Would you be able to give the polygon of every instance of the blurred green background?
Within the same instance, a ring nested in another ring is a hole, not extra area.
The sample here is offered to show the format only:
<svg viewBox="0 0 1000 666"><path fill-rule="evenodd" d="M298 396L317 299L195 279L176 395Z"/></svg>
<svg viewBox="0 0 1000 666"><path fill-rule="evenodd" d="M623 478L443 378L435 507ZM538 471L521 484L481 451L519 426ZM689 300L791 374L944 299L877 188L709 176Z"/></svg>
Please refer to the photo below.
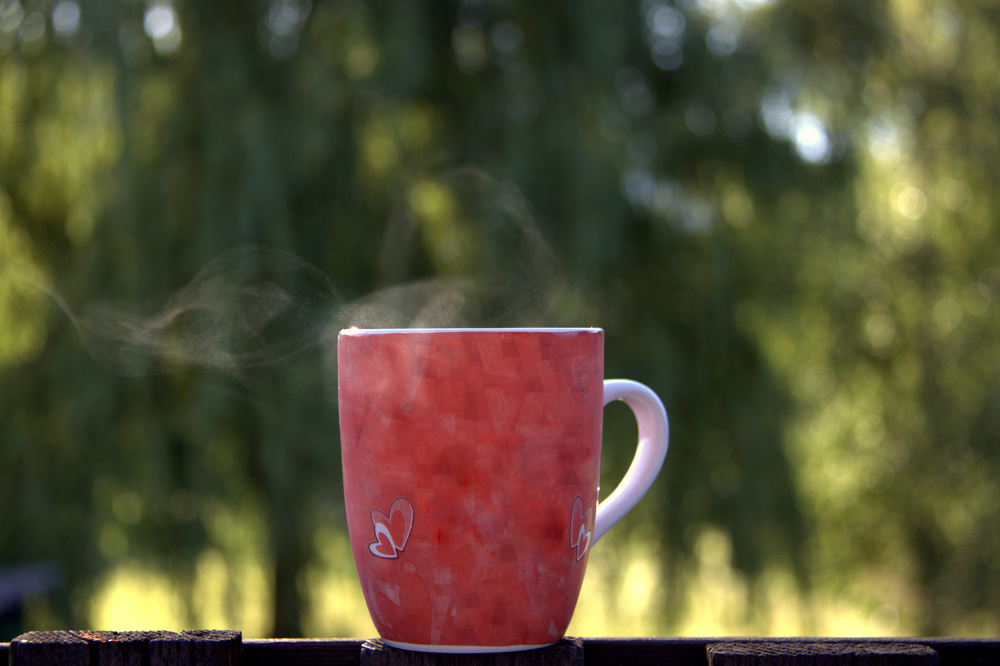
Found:
<svg viewBox="0 0 1000 666"><path fill-rule="evenodd" d="M648 497L594 549L573 635L796 634L803 635L930 634L996 635L1000 628L1000 264L997 250L1000 6L995 0L657 0L571 3L318 0L0 0L0 568L49 563L60 574L26 596L22 628L167 629L191 626L242 629L247 636L372 636L347 544L340 483L333 351L338 327L351 324L580 325L606 328L606 375L637 379L657 390L672 417L672 442L664 471ZM607 407L603 488L612 489L630 461L636 430L625 408Z"/></svg>

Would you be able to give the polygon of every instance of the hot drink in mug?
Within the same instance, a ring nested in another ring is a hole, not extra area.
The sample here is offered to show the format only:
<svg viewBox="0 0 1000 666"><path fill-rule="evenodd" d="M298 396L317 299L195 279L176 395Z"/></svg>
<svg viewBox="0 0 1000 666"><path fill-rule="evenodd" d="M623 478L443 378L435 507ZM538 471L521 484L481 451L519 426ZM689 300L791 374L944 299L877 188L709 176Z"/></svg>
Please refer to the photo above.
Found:
<svg viewBox="0 0 1000 666"><path fill-rule="evenodd" d="M345 497L350 541L364 596L378 632L390 646L438 652L481 652L529 649L559 642L567 628L579 594L590 549L603 534L638 502L656 478L667 451L668 421L662 404L649 388L632 381L603 379L604 334L600 329L497 329L352 329L341 332L338 342L339 407ZM598 503L603 406L621 398L632 408L638 423L639 440L636 455L624 479L610 496Z"/></svg>

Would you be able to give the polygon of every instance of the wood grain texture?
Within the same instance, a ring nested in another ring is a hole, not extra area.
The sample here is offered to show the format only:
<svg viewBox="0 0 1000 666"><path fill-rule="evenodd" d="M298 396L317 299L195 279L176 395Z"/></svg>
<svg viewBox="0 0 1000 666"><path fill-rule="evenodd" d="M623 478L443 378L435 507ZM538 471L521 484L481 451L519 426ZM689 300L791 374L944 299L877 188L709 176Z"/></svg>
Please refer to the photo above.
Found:
<svg viewBox="0 0 1000 666"><path fill-rule="evenodd" d="M707 645L724 642L770 643L794 645L824 643L844 643L886 644L913 643L929 647L938 653L941 666L984 666L988 664L1000 664L1000 639L988 638L910 638L904 639L882 638L851 639L847 638L789 638L659 638L592 638L584 639L587 666L707 666Z"/></svg>
<svg viewBox="0 0 1000 666"><path fill-rule="evenodd" d="M58 664L68 666L87 666L90 662L90 651L88 642L70 632L62 631L52 632L30 632L17 637L10 643L10 666L44 666Z"/></svg>
<svg viewBox="0 0 1000 666"><path fill-rule="evenodd" d="M178 633L166 631L147 632L148 641L147 648L149 666L183 666L191 663L191 639Z"/></svg>
<svg viewBox="0 0 1000 666"><path fill-rule="evenodd" d="M707 662L705 648L708 641L697 638L669 639L640 638L593 638L584 640L584 644L587 666L706 666Z"/></svg>
<svg viewBox="0 0 1000 666"><path fill-rule="evenodd" d="M187 630L181 634L191 641L191 666L240 666L242 655L242 640L240 631Z"/></svg>
<svg viewBox="0 0 1000 666"><path fill-rule="evenodd" d="M706 647L708 666L936 666L940 663L938 652L924 645L905 643L828 641L820 642L789 642L741 641L711 644Z"/></svg>
<svg viewBox="0 0 1000 666"><path fill-rule="evenodd" d="M465 664L482 663L478 658L447 655L413 658L413 654L398 650L376 654L363 651L365 641L354 639L295 639L239 641L238 632L188 632L184 634L161 632L33 632L21 635L9 644L0 644L0 665L21 666L59 664L96 666L100 663L132 663L136 643L147 659L141 666L183 666L195 663L195 644L203 641L212 645L198 649L200 663L239 664L243 666L361 666L363 653L367 664L391 656L404 661L440 664L448 659ZM982 666L1000 663L1000 639L912 638L908 639L738 638L589 638L570 641L581 646L587 666L709 666L709 646L739 644L760 650L760 646L791 656L806 652L814 665L823 650L839 666L886 663L878 660L893 654L905 659L909 650L922 659L926 648L937 653L941 666ZM494 663L519 666L548 653L536 651L544 654L520 653L516 661L497 661L497 655L493 655ZM575 666L582 666L575 658L570 660ZM563 656L555 655L555 661L564 661Z"/></svg>
<svg viewBox="0 0 1000 666"><path fill-rule="evenodd" d="M90 658L90 663L105 666L143 666L143 657L146 651L147 640L141 632L82 631L68 632L86 642L89 648Z"/></svg>
<svg viewBox="0 0 1000 666"><path fill-rule="evenodd" d="M317 664L343 666L360 666L361 650L364 641L360 639L255 639L243 641L243 666L269 666L274 663L284 666L309 666Z"/></svg>
<svg viewBox="0 0 1000 666"><path fill-rule="evenodd" d="M240 666L242 650L240 631L187 631L180 634L166 631L137 632L87 631L56 631L52 632L30 632L14 638L9 647L8 666L44 666L48 665L89 666Z"/></svg>
<svg viewBox="0 0 1000 666"><path fill-rule="evenodd" d="M582 639L564 639L553 646L527 651L480 654L449 654L418 652L398 649L390 647L380 640L376 639L362 644L360 662L361 666L584 666L584 651Z"/></svg>

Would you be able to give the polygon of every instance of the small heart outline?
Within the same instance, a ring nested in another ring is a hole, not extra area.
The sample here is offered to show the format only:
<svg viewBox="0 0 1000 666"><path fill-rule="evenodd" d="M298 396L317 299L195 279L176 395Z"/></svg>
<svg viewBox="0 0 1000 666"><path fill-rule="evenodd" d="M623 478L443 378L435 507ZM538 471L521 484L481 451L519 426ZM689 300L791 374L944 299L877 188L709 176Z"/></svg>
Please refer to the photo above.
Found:
<svg viewBox="0 0 1000 666"><path fill-rule="evenodd" d="M576 550L576 561L579 562L589 550L592 541L594 513L594 507L588 507L584 512L582 499L579 495L574 501L571 511L570 534L570 547Z"/></svg>
<svg viewBox="0 0 1000 666"><path fill-rule="evenodd" d="M412 505L406 498L398 497L391 505L388 514L384 513L376 508L372 510L371 515L376 541L369 543L369 551L375 556L385 559L396 559L406 546L412 529L414 517L414 510Z"/></svg>

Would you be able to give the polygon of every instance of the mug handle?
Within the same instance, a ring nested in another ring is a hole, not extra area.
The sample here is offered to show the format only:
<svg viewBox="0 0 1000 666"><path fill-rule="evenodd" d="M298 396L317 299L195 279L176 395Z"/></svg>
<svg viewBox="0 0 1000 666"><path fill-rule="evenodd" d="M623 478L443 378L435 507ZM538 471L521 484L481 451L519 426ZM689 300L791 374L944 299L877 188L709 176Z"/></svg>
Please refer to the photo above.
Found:
<svg viewBox="0 0 1000 666"><path fill-rule="evenodd" d="M595 543L616 523L632 509L651 487L661 468L668 448L669 424L665 408L654 392L643 384L629 380L604 380L604 406L615 400L623 400L633 412L638 426L638 443L634 458L624 477L615 490L605 499L597 504L593 539Z"/></svg>

